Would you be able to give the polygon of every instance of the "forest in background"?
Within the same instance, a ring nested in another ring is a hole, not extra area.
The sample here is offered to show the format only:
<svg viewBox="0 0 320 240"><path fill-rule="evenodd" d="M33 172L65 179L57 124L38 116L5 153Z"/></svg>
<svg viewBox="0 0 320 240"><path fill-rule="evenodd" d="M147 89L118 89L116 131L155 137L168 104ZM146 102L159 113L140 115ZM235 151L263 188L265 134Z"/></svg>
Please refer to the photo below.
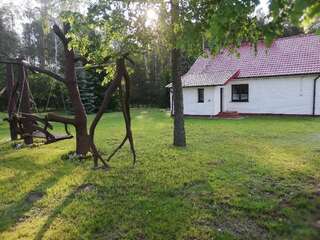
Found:
<svg viewBox="0 0 320 240"><path fill-rule="evenodd" d="M74 4L68 1L55 1L37 0L40 7L28 8L22 12L10 5L4 6L0 8L0 57L6 58L22 56L28 61L35 65L47 68L56 72L63 71L63 50L57 38L50 28L49 24L51 19L59 15L59 9L64 9L63 4L68 4L67 7L73 11L80 11L81 4ZM132 57L135 64L131 76L132 81L131 96L131 106L144 106L165 108L169 106L168 89L164 88L170 81L170 52L166 47L156 46L147 48L145 52L136 54ZM31 91L33 95L35 111L61 110L72 111L64 85L43 74L31 74L29 76ZM77 79L79 83L81 97L86 109L87 113L95 112L101 103L106 86L104 79L104 75L94 70L85 70L80 64L77 69ZM183 71L187 71L190 66L194 61L195 57L183 57ZM0 64L0 90L5 86L5 66ZM114 96L109 110L117 110L119 106L119 100L118 96ZM22 33L16 32L16 25L23 19L28 19L27 22L22 23ZM0 111L6 110L6 102L4 97L0 97Z"/></svg>
<svg viewBox="0 0 320 240"><path fill-rule="evenodd" d="M58 17L62 10L68 9L75 12L80 11L85 7L81 3L72 1L54 0L50 1L44 0L37 0L38 4L37 7L30 7L22 11L10 5L5 5L0 8L0 57L13 57L22 56L28 61L36 65L43 67L45 66L51 70L58 72L63 71L63 51L57 38L51 30L50 23L54 18ZM154 44L146 47L143 53L139 52L132 56L135 63L131 76L132 81L131 96L130 102L132 106L141 106L158 107L162 108L169 107L168 89L164 87L171 81L170 62L170 52L167 47L158 44ZM30 86L34 101L34 110L38 111L61 110L72 111L65 88L61 83L55 81L44 75L31 73L29 76L30 82ZM82 100L88 113L95 112L102 101L102 97L107 84L104 80L105 75L94 70L85 70L80 64L77 69L77 79L79 83L80 91ZM185 73L196 59L198 54L190 54L184 53L181 62L181 74ZM288 36L301 33L300 29L288 25L283 35ZM114 96L109 110L117 110L119 105L119 100L118 96ZM0 67L0 90L5 84L4 65ZM5 100L2 96L0 99L0 111L5 110ZM17 25L22 23L22 32L16 32ZM196 49L195 53L201 53L202 49ZM258 12L263 19L263 12ZM205 45L201 42L198 46ZM263 20L259 24L264 24ZM24 22L22 19L28 19Z"/></svg>

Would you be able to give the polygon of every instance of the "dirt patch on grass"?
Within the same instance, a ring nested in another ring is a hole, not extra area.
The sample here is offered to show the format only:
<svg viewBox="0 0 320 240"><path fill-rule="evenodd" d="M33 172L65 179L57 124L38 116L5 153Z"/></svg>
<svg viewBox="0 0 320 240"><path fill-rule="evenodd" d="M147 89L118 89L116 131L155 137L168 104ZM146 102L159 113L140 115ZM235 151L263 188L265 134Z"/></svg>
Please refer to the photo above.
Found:
<svg viewBox="0 0 320 240"><path fill-rule="evenodd" d="M26 198L26 202L30 203L34 203L34 202L38 201L43 198L45 194L42 192L30 192Z"/></svg>
<svg viewBox="0 0 320 240"><path fill-rule="evenodd" d="M267 239L268 235L267 230L260 226L253 220L245 217L240 217L242 218L228 218L216 219L212 223L212 224L219 232L223 232L228 233L240 239Z"/></svg>
<svg viewBox="0 0 320 240"><path fill-rule="evenodd" d="M86 183L81 185L76 189L75 193L86 192L90 192L96 189L96 185L91 183Z"/></svg>

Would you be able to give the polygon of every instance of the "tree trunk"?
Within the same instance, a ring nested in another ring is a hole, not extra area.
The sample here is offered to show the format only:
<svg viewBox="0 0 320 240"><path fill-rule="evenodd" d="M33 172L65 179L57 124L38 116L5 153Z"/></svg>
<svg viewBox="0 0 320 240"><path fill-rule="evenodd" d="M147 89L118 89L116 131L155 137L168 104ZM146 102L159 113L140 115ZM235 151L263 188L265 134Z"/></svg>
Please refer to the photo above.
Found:
<svg viewBox="0 0 320 240"><path fill-rule="evenodd" d="M181 56L180 50L176 47L177 37L175 31L175 24L178 24L179 6L176 0L171 0L171 17L172 37L171 42L172 46L171 55L171 69L172 77L173 93L174 115L174 138L173 142L174 146L186 147L185 129L184 125L183 96L183 92L181 78L179 69L180 65L180 54Z"/></svg>
<svg viewBox="0 0 320 240"><path fill-rule="evenodd" d="M17 140L17 128L16 124L12 121L12 117L13 115L16 111L16 98L15 100L16 95L14 93L14 85L15 83L14 78L13 65L11 64L6 64L6 74L7 80L6 78L7 90L8 107L7 110L9 118L11 140Z"/></svg>
<svg viewBox="0 0 320 240"><path fill-rule="evenodd" d="M66 44L65 49L65 81L67 89L69 93L70 100L72 104L75 115L76 140L76 153L80 155L86 155L90 150L90 139L88 134L87 123L87 118L85 110L80 97L80 94L76 78L75 67L75 58L73 50L68 50L68 46Z"/></svg>

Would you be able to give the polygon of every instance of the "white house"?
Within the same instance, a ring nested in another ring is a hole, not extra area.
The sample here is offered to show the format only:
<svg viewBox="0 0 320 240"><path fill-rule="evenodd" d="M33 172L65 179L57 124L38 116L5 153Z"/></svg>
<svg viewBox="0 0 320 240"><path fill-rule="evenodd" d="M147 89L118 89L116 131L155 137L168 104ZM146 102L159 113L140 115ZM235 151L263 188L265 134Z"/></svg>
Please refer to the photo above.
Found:
<svg viewBox="0 0 320 240"><path fill-rule="evenodd" d="M241 57L237 57L225 51L213 58L206 58L200 57L186 74L182 78L184 106L184 114L194 116L217 116L225 114L229 112L236 112L240 114L276 114L299 115L320 115L320 83L318 83L320 78L320 37L315 35L302 35L285 38L281 38L275 41L269 49L262 42L258 44L257 52L248 44L244 44L237 50ZM172 93L170 94L171 110L173 111ZM166 87L171 87L171 84Z"/></svg>

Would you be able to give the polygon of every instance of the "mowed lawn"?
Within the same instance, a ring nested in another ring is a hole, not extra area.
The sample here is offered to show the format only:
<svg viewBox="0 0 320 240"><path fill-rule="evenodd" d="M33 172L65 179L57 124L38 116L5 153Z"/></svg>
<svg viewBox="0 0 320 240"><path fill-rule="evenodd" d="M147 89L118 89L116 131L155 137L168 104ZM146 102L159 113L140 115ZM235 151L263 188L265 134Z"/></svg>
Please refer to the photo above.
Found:
<svg viewBox="0 0 320 240"><path fill-rule="evenodd" d="M0 121L0 239L103 239L107 240L118 239L267 239L320 239L320 119L304 117L250 117L239 120L186 119L188 145L186 149L172 148L172 120L166 111L155 109L134 109L133 114L133 130L138 158L137 164L133 167L128 144L111 161L111 168L108 172L101 170L91 171L92 161L79 162L74 160L64 160L60 157L74 149L74 139L39 147L14 150L8 142L8 125ZM97 129L97 142L100 149L106 154L111 152L121 140L125 132L121 113L107 113Z"/></svg>

